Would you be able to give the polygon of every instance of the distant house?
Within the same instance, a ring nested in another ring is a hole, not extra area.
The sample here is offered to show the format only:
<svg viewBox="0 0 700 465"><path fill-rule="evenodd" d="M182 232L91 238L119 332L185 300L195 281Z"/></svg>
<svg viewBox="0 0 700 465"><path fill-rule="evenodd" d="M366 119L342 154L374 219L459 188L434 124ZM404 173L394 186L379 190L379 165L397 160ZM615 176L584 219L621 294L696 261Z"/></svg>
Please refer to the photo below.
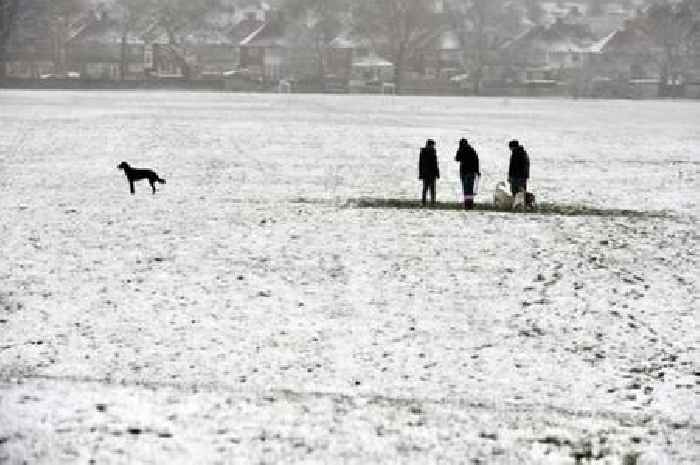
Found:
<svg viewBox="0 0 700 465"><path fill-rule="evenodd" d="M672 64L666 63L666 49L653 37L653 24L651 18L640 16L625 22L624 27L611 33L592 47L587 67L587 74L598 81L613 81L623 86L627 96L638 97L674 96L685 94L692 96L700 96L700 30L697 34L691 30L689 34L690 44L679 49L683 51ZM700 28L698 23L695 28Z"/></svg>
<svg viewBox="0 0 700 465"><path fill-rule="evenodd" d="M238 50L235 38L225 31L209 29L209 30L202 29L190 33L182 39L179 49L184 53L190 68L190 78L197 79L218 78L222 77L223 73L236 67L238 63Z"/></svg>
<svg viewBox="0 0 700 465"><path fill-rule="evenodd" d="M573 24L558 20L553 24L549 26L535 26L519 36L503 44L501 48L503 54L510 65L519 75L519 80L523 82L546 83L555 83L566 79L583 67L591 46L595 43L596 39L586 24L577 23Z"/></svg>
<svg viewBox="0 0 700 465"><path fill-rule="evenodd" d="M353 66L353 62L357 48L357 42L347 39L341 35L332 41L322 57L325 61L324 68L326 75L324 79L334 81L336 85L347 87L352 78Z"/></svg>
<svg viewBox="0 0 700 465"><path fill-rule="evenodd" d="M592 46L589 66L593 69L595 76L613 78L636 79L659 79L660 75L659 64L655 57L662 52L652 38L643 23L639 21L627 21L624 28L613 32Z"/></svg>
<svg viewBox="0 0 700 465"><path fill-rule="evenodd" d="M225 72L235 69L239 62L238 42L265 23L259 18L265 18L269 9L267 3L259 1L212 0L208 13L202 20L201 27L179 32L173 37L156 21L141 30L124 32L121 23L104 13L94 17L92 21L70 40L68 47L70 61L85 79L127 80L150 79L200 79L221 78Z"/></svg>
<svg viewBox="0 0 700 465"><path fill-rule="evenodd" d="M377 53L371 41L365 37L350 34L342 36L338 40L345 42L344 48L347 50L350 62L350 76L348 80L347 86L350 91L365 92L377 92L381 91L385 83L391 83L394 77L394 72L395 68L394 63Z"/></svg>
<svg viewBox="0 0 700 465"><path fill-rule="evenodd" d="M210 0L207 13L197 27L169 34L162 25L155 23L144 33L148 45L147 54L152 56L152 77L160 79L182 78L195 80L223 78L224 74L236 68L239 62L238 44L244 34L249 34L253 27L261 23L256 18L264 15L267 8L266 3L260 1Z"/></svg>
<svg viewBox="0 0 700 465"><path fill-rule="evenodd" d="M409 74L412 74L414 79L439 79L446 80L454 75L459 73L463 68L463 51L458 37L456 32L451 30L443 31L436 35L425 39L417 48L409 59L408 64L406 68Z"/></svg>
<svg viewBox="0 0 700 465"><path fill-rule="evenodd" d="M374 84L379 85L382 83L391 81L394 73L394 64L372 52L366 52L362 51L353 57L351 73L351 86L359 88Z"/></svg>
<svg viewBox="0 0 700 465"><path fill-rule="evenodd" d="M22 18L18 22L6 45L5 62L0 64L4 69L6 78L38 79L42 77L57 77L71 71L68 67L65 44L83 24L83 18L79 17L67 18L51 18L33 13Z"/></svg>
<svg viewBox="0 0 700 465"><path fill-rule="evenodd" d="M316 81L328 79L346 80L350 78L352 63L352 44L337 38L328 44L319 44L312 30L303 24L287 22L279 15L268 20L240 42L240 69L266 82L274 82L283 79L298 81Z"/></svg>
<svg viewBox="0 0 700 465"><path fill-rule="evenodd" d="M287 50L291 45L284 33L285 26L278 20L272 19L262 23L259 27L240 42L240 61L239 66L253 77L259 78L265 81L274 81L280 79L288 73Z"/></svg>
<svg viewBox="0 0 700 465"><path fill-rule="evenodd" d="M225 73L236 69L240 63L239 43L257 30L269 19L272 10L267 2L259 0L211 0L209 11L203 21L204 26L189 32L179 39L179 48L170 47L171 52L179 49L190 69L191 78L219 78ZM166 44L160 47L163 51L167 49Z"/></svg>
<svg viewBox="0 0 700 465"><path fill-rule="evenodd" d="M687 58L687 66L685 86L685 97L700 98L700 22L697 22L690 33L692 37L689 46L690 54Z"/></svg>
<svg viewBox="0 0 700 465"><path fill-rule="evenodd" d="M5 62L1 64L5 67L5 75L7 78L24 79L37 79L55 72L56 68L55 63L54 43L49 35L28 37L23 35L23 32L11 37L5 56Z"/></svg>
<svg viewBox="0 0 700 465"><path fill-rule="evenodd" d="M186 69L195 69L196 63L187 46L171 45L167 33L157 24L153 24L142 31L125 31L119 21L104 14L85 27L82 31L69 41L68 48L69 59L73 66L80 70L81 78L91 80L133 80L175 78L184 78L187 74Z"/></svg>
<svg viewBox="0 0 700 465"><path fill-rule="evenodd" d="M229 30L230 37L235 41L237 46L245 39L265 24L265 20L260 20L255 17L246 17L233 25Z"/></svg>
<svg viewBox="0 0 700 465"><path fill-rule="evenodd" d="M67 56L71 67L79 71L82 79L123 80L143 79L149 66L146 54L146 45L144 41L138 34L124 31L120 22L104 14L95 18L87 24L73 37L67 42Z"/></svg>

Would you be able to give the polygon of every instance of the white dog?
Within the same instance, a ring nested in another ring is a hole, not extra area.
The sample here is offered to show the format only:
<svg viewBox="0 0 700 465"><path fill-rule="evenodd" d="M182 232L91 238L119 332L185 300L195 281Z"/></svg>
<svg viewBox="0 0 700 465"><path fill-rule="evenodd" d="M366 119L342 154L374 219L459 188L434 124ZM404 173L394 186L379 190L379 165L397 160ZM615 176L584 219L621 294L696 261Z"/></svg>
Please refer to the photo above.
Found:
<svg viewBox="0 0 700 465"><path fill-rule="evenodd" d="M512 209L514 210L519 209L523 209L523 211L526 207L526 193L523 191L519 191L515 196L513 200Z"/></svg>
<svg viewBox="0 0 700 465"><path fill-rule="evenodd" d="M497 209L510 209L513 205L514 200L512 195L507 192L505 182L499 182L494 193L494 203Z"/></svg>

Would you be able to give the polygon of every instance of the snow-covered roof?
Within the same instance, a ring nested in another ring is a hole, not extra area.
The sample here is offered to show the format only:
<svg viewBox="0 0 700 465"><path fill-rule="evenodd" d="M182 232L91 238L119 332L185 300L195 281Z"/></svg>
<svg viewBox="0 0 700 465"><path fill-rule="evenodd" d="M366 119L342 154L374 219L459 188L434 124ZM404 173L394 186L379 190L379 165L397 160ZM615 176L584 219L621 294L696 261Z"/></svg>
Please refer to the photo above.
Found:
<svg viewBox="0 0 700 465"><path fill-rule="evenodd" d="M448 30L443 32L437 39L437 44L440 50L460 50L461 46L459 38L456 32L452 30Z"/></svg>
<svg viewBox="0 0 700 465"><path fill-rule="evenodd" d="M278 18L273 18L260 26L240 42L240 47L277 48L312 48L316 46L316 39L314 31L309 27L302 23L284 23ZM333 48L353 48L354 42L353 40L339 36L329 43Z"/></svg>
<svg viewBox="0 0 700 465"><path fill-rule="evenodd" d="M340 49L367 49L371 48L370 41L366 38L353 36L348 34L341 34L330 42L330 47Z"/></svg>
<svg viewBox="0 0 700 465"><path fill-rule="evenodd" d="M264 46L265 44L260 44L261 38L266 29L270 28L270 23L269 21L262 24L255 30L249 35L240 42L240 46L251 46L255 45Z"/></svg>
<svg viewBox="0 0 700 465"><path fill-rule="evenodd" d="M563 21L559 21L549 26L536 26L521 34L512 40L505 43L501 46L502 49L517 48L542 48L554 52L565 52L584 53L590 50L591 45L595 42L595 38L589 28L585 25L577 23L567 23Z"/></svg>
<svg viewBox="0 0 700 465"><path fill-rule="evenodd" d="M355 41L349 38L342 36L337 36L332 42L331 40L330 46L333 48L346 49L350 49L355 47Z"/></svg>
<svg viewBox="0 0 700 465"><path fill-rule="evenodd" d="M119 22L110 18L104 18L104 19L92 21L86 24L70 38L70 43L86 43L109 44L120 44L122 41L123 31ZM144 41L140 34L130 30L127 34L127 44L144 44Z"/></svg>
<svg viewBox="0 0 700 465"><path fill-rule="evenodd" d="M187 42L192 44L211 45L234 45L234 40L227 34L223 31L214 29L199 29L201 30L194 31L186 35L183 39Z"/></svg>
<svg viewBox="0 0 700 465"><path fill-rule="evenodd" d="M355 60L352 65L353 67L362 68L383 68L394 67L393 63L390 62L376 55L372 54L369 56Z"/></svg>
<svg viewBox="0 0 700 465"><path fill-rule="evenodd" d="M600 40L591 45L589 52L594 54L598 54L602 53L610 41L617 35L619 31L613 31L612 33Z"/></svg>

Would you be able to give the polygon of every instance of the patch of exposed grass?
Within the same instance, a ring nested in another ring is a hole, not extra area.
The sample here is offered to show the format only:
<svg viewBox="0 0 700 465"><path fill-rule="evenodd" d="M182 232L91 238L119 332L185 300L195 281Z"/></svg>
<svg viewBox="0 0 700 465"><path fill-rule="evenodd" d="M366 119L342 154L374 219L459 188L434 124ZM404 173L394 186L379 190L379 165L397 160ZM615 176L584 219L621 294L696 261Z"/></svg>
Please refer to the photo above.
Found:
<svg viewBox="0 0 700 465"><path fill-rule="evenodd" d="M497 208L493 203L476 203L473 211L521 214L552 215L567 216L592 216L638 218L666 218L670 216L667 212L653 211L643 211L620 209L610 209L596 208L583 205L575 205L544 203L538 203L534 209L520 210ZM348 200L346 207L352 208L413 210L422 209L452 211L464 211L463 204L456 202L439 202L435 205L421 206L420 201L416 200L389 198L361 198Z"/></svg>

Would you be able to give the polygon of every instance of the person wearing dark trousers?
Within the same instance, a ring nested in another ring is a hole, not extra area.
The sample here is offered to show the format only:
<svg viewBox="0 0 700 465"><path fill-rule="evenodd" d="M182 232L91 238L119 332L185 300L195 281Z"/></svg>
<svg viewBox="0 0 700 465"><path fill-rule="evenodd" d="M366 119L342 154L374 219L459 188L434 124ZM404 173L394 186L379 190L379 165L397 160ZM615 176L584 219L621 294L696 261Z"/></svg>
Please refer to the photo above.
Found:
<svg viewBox="0 0 700 465"><path fill-rule="evenodd" d="M466 210L473 209L474 205L475 191L474 193L475 182L480 173L479 158L477 153L465 138L460 140L458 152L456 154L456 161L460 163L460 177L462 185L464 197L464 206Z"/></svg>
<svg viewBox="0 0 700 465"><path fill-rule="evenodd" d="M431 199L431 204L435 206L436 200L436 180L440 178L439 168L436 150L434 140L430 139L426 142L426 146L421 149L419 159L419 180L423 180L422 201L422 205L426 206L426 196L429 190Z"/></svg>
<svg viewBox="0 0 700 465"><path fill-rule="evenodd" d="M530 176L530 159L524 147L516 140L511 140L509 146L511 153L508 176L511 187L511 191L514 196L519 192L527 192L527 183Z"/></svg>

